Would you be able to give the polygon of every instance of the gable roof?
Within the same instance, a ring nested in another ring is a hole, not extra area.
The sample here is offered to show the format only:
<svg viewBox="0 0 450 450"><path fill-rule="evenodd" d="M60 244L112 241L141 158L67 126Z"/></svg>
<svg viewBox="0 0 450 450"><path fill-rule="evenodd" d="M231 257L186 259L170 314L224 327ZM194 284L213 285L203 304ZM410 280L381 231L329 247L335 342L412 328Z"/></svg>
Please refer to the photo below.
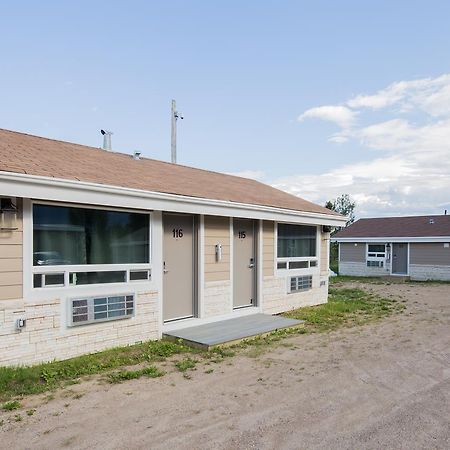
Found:
<svg viewBox="0 0 450 450"><path fill-rule="evenodd" d="M341 230L333 236L333 239L348 238L369 238L396 237L400 238L407 237L433 237L450 236L450 215L430 215L428 216L390 217L360 219L351 225Z"/></svg>
<svg viewBox="0 0 450 450"><path fill-rule="evenodd" d="M97 148L0 129L0 171L48 177L122 187L152 192L168 193L177 195L265 206L341 217L340 215L321 206L254 180L146 158L136 160L129 154L107 151Z"/></svg>

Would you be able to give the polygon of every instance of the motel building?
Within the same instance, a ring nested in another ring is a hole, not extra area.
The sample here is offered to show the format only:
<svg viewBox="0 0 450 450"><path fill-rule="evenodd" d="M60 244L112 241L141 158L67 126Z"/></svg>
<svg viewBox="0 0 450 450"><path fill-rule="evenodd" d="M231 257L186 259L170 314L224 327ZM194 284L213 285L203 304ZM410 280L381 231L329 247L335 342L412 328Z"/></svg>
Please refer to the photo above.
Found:
<svg viewBox="0 0 450 450"><path fill-rule="evenodd" d="M345 218L322 207L253 180L144 158L137 154L125 154L0 129L0 365L20 365L67 358L108 348L156 339L174 330L257 314L273 315L299 307L326 303L328 292L330 227L345 225Z"/></svg>

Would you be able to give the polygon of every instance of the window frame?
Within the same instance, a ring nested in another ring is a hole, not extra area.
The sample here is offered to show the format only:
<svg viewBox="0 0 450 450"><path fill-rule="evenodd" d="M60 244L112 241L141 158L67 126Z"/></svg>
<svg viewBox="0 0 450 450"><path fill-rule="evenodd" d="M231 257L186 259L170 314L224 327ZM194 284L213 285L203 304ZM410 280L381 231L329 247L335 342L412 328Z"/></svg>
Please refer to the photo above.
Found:
<svg viewBox="0 0 450 450"><path fill-rule="evenodd" d="M274 258L274 265L276 274L281 275L289 274L293 276L297 275L306 275L319 272L320 268L321 248L321 226L308 223L277 222L276 222L275 221ZM278 257L278 225L280 224L306 226L310 226L316 228L316 256L304 257ZM308 262L308 267L304 268L290 268L290 262L301 262L303 261ZM278 268L278 263L286 263L286 268ZM315 265L311 266L311 262L315 262Z"/></svg>
<svg viewBox="0 0 450 450"><path fill-rule="evenodd" d="M365 263L367 268L383 269L386 267L387 255L387 243L372 242L372 243L366 242L366 261ZM369 252L369 245L384 245L384 252ZM371 265L372 262L378 262L378 265Z"/></svg>
<svg viewBox="0 0 450 450"><path fill-rule="evenodd" d="M99 205L77 204L62 202L54 202L35 200L30 200L30 255L27 255L29 259L30 273L30 286L32 291L46 291L50 289L74 289L94 287L99 287L124 286L128 284L150 283L152 279L152 252L153 248L152 243L152 226L153 216L152 211L135 210L124 208L118 208ZM90 264L68 265L48 265L36 266L33 264L34 234L33 209L35 205L45 205L59 207L64 207L96 210L105 211L126 212L136 214L142 214L148 216L148 221L149 225L148 234L149 241L148 245L149 263L107 264ZM114 272L116 271L126 271L126 277L124 282L102 283L75 285L69 283L69 274L73 272ZM34 274L42 274L45 280L45 274L52 274L55 273L64 273L64 285L51 285L38 287L34 287ZM149 270L149 279L145 280L130 280L130 271Z"/></svg>

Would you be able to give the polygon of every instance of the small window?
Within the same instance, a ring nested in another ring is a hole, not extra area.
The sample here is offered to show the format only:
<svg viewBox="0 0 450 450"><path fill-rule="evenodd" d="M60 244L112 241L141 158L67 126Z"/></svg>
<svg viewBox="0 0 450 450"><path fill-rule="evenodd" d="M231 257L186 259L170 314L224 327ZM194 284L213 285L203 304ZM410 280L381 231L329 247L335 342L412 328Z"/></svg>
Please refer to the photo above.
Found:
<svg viewBox="0 0 450 450"><path fill-rule="evenodd" d="M368 250L369 252L378 253L384 253L385 251L385 246L384 244L378 245L380 244L369 244L368 246Z"/></svg>
<svg viewBox="0 0 450 450"><path fill-rule="evenodd" d="M64 286L64 273L48 273L44 275L44 282L45 286Z"/></svg>
<svg viewBox="0 0 450 450"><path fill-rule="evenodd" d="M317 265L317 261L313 260L315 261L310 261L310 267L316 267Z"/></svg>
<svg viewBox="0 0 450 450"><path fill-rule="evenodd" d="M42 282L43 274L34 274L33 277L33 284L34 288L41 288L42 286Z"/></svg>
<svg viewBox="0 0 450 450"><path fill-rule="evenodd" d="M308 290L312 288L312 276L299 276L297 277L291 277L290 280L290 293Z"/></svg>
<svg viewBox="0 0 450 450"><path fill-rule="evenodd" d="M69 284L72 285L105 284L110 283L121 283L126 282L126 271L103 271L99 272L69 272Z"/></svg>
<svg viewBox="0 0 450 450"><path fill-rule="evenodd" d="M287 269L287 262L278 262L277 265L277 269Z"/></svg>
<svg viewBox="0 0 450 450"><path fill-rule="evenodd" d="M49 273L45 274L33 274L33 288L54 287L60 287L65 285L64 273Z"/></svg>
<svg viewBox="0 0 450 450"><path fill-rule="evenodd" d="M148 270L139 270L133 271L130 271L129 277L130 281L146 281L150 279L150 271Z"/></svg>
<svg viewBox="0 0 450 450"><path fill-rule="evenodd" d="M71 300L72 304L72 326L93 323L100 321L108 321L132 317L134 313L135 303L135 299L134 295L130 294L128 295L121 295L98 297L93 297L82 299L75 299Z"/></svg>
<svg viewBox="0 0 450 450"><path fill-rule="evenodd" d="M309 266L309 261L293 261L289 263L289 269L295 269L308 268Z"/></svg>

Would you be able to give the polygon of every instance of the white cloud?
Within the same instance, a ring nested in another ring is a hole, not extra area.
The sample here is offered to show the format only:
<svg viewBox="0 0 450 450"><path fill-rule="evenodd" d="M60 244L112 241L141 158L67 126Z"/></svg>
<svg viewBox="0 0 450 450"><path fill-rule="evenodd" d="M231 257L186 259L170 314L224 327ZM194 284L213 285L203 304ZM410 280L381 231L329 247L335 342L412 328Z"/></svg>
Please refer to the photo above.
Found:
<svg viewBox="0 0 450 450"><path fill-rule="evenodd" d="M395 105L399 106L399 111L405 112L417 109L433 116L440 116L450 114L450 74L445 74L435 78L425 78L416 80L396 82L372 95L358 95L346 102L347 106L353 109L358 109L367 108L377 110L389 107Z"/></svg>
<svg viewBox="0 0 450 450"><path fill-rule="evenodd" d="M340 106L323 106L305 111L298 119L319 118L337 123L342 129L328 138L331 144L347 144L355 146L354 153L367 155L368 161L355 163L350 161L325 173L313 175L296 175L274 180L274 186L316 202L322 203L343 193L349 193L357 202L359 216L429 213L441 213L444 208L450 209L450 73L438 77L396 82L372 95L357 95ZM377 116L385 119L372 122L363 114L367 110L378 110ZM370 160L374 150L378 151L375 159ZM358 114L358 123L354 120Z"/></svg>
<svg viewBox="0 0 450 450"><path fill-rule="evenodd" d="M301 121L308 118L314 118L333 122L343 128L350 128L353 124L355 119L356 113L350 109L345 106L322 106L318 107L315 107L308 110L298 117L298 120Z"/></svg>

